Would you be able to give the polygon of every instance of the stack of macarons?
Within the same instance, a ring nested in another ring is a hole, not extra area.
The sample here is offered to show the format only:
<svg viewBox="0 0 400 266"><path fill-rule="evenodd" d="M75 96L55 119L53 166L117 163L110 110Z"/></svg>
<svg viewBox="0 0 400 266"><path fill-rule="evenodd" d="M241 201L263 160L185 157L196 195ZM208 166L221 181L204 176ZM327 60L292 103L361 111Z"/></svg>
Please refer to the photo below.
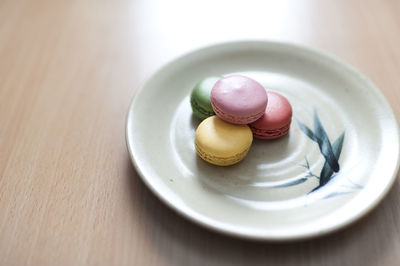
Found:
<svg viewBox="0 0 400 266"><path fill-rule="evenodd" d="M286 135L289 131L292 115L292 109L288 100L283 96L275 92L267 92L263 86L256 81L248 77L240 75L233 75L225 77L208 77L199 82L193 89L190 99L192 109L195 116L202 120L196 131L195 138L195 147L198 155L204 160L215 165L226 166L234 164L242 160L247 154L252 143L253 137L261 139L274 139Z"/></svg>

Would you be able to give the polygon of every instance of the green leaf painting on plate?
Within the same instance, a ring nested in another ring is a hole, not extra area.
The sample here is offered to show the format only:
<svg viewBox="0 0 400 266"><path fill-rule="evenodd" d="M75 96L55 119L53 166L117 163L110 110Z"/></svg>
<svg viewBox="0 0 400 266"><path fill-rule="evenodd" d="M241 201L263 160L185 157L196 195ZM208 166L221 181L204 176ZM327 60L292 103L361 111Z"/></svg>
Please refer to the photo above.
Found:
<svg viewBox="0 0 400 266"><path fill-rule="evenodd" d="M297 119L297 123L302 132L313 141L317 143L320 151L325 160L324 164L322 168L319 176L313 175L319 179L319 185L310 192L312 192L320 188L325 185L333 178L334 174L340 171L339 160L345 136L345 132L342 133L335 141L332 145L316 111L314 111L314 132L304 124ZM309 167L308 160L307 162L308 169ZM309 170L310 174L312 172Z"/></svg>
<svg viewBox="0 0 400 266"><path fill-rule="evenodd" d="M314 111L314 132L304 124L297 119L297 124L303 133L313 141L317 143L320 151L325 160L323 167L322 167L320 175L315 177L319 178L319 185L310 192L312 192L319 189L325 185L331 180L335 173L340 172L339 160L342 150L345 133L344 131L335 141L332 145L326 132L319 118L317 111Z"/></svg>
<svg viewBox="0 0 400 266"><path fill-rule="evenodd" d="M307 125L296 119L297 124L301 131L311 140L317 144L320 152L324 159L324 163L321 170L320 174L318 175L312 173L308 159L305 156L305 164L301 166L307 169L307 175L297 180L293 180L285 184L282 184L278 187L288 187L306 182L309 178L314 177L319 181L318 185L307 194L311 193L319 189L329 183L336 175L340 170L339 160L341 153L345 137L345 131L343 131L339 137L332 144L322 124L317 112L314 110L314 130L311 130ZM337 192L330 194L325 198L351 193L351 191L347 191L346 193L341 192ZM348 180L352 184L347 188L357 189L361 189L362 186L355 184Z"/></svg>

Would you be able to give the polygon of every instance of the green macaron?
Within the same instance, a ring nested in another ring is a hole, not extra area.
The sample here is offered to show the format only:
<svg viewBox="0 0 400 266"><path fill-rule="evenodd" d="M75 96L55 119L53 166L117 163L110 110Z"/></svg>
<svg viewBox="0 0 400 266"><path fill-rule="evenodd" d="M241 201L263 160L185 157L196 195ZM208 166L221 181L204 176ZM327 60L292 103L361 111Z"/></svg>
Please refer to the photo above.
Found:
<svg viewBox="0 0 400 266"><path fill-rule="evenodd" d="M190 101L193 113L196 117L202 120L211 116L215 115L212 107L210 98L211 96L211 91L216 82L222 78L217 76L212 76L203 79L195 85L193 89L191 94Z"/></svg>

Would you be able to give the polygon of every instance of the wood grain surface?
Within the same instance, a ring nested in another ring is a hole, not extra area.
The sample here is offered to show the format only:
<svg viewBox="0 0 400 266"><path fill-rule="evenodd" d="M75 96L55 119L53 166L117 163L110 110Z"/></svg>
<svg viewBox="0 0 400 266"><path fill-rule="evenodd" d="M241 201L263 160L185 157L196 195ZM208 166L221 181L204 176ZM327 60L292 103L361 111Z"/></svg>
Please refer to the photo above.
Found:
<svg viewBox="0 0 400 266"><path fill-rule="evenodd" d="M398 118L400 114L400 0L255 1L113 0L0 0L0 265L400 265L400 186L398 181L385 199L374 211L357 223L341 231L318 239L280 244L244 241L208 231L186 220L164 205L148 190L131 165L125 144L124 125L129 103L136 90L155 69L174 57L201 46L222 41L244 39L265 39L295 42L322 49L338 56L357 67L373 80L390 102Z"/></svg>

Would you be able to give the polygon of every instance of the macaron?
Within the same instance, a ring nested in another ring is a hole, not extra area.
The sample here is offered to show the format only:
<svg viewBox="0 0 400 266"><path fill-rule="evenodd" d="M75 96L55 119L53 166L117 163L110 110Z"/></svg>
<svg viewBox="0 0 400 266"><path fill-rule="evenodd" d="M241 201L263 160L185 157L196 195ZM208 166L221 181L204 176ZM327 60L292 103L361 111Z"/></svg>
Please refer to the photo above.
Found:
<svg viewBox="0 0 400 266"><path fill-rule="evenodd" d="M191 94L190 101L192 110L194 115L198 118L202 120L215 114L212 107L210 99L212 89L215 84L222 77L212 76L203 79L196 84L193 89Z"/></svg>
<svg viewBox="0 0 400 266"><path fill-rule="evenodd" d="M263 115L268 102L268 97L266 91L263 86L253 79L240 75L232 75L221 79L213 86L211 93L211 102L213 109L217 116L226 121L236 124L248 124L253 122L260 118Z"/></svg>
<svg viewBox="0 0 400 266"><path fill-rule="evenodd" d="M211 116L201 122L196 131L195 136L195 147L198 155L205 161L218 166L226 166L235 164L242 160L247 154L251 145L253 138L252 132L247 125L242 125L232 124L225 121L216 116Z"/></svg>
<svg viewBox="0 0 400 266"><path fill-rule="evenodd" d="M273 139L278 138L285 135L289 132L292 116L292 109L291 105L287 99L279 93L273 92L268 92L268 104L262 117L249 125L252 131L255 138L262 139Z"/></svg>

